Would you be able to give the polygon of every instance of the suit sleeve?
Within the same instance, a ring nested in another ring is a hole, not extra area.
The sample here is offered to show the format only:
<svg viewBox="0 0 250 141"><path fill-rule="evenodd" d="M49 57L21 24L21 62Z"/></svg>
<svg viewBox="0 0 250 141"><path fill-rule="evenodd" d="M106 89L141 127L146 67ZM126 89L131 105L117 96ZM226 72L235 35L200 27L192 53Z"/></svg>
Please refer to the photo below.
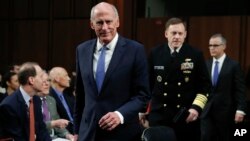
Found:
<svg viewBox="0 0 250 141"><path fill-rule="evenodd" d="M77 74L76 81L76 99L75 103L74 120L74 133L77 134L78 134L81 120L82 116L82 114L84 107L85 96L84 95L84 86L82 82L82 78L80 70L78 58L79 58L79 52L77 49L76 56L76 76Z"/></svg>
<svg viewBox="0 0 250 141"><path fill-rule="evenodd" d="M234 77L233 81L234 81L233 85L235 86L234 98L236 102L234 103L236 103L236 107L237 109L235 110L240 110L246 112L247 105L246 98L246 87L244 78L244 74L240 67L239 63L237 63L234 68L235 70L234 69L235 74L234 72Z"/></svg>
<svg viewBox="0 0 250 141"><path fill-rule="evenodd" d="M142 111L144 107L146 107L147 104L151 96L150 97L149 85L148 66L146 57L144 49L144 47L142 46L136 48L137 50L135 56L135 61L133 67L133 81L132 79L133 86L132 84L135 95L130 99L132 100L129 101L124 105L120 108L118 109L124 117L124 123L132 117L134 117L139 114L138 113Z"/></svg>
<svg viewBox="0 0 250 141"><path fill-rule="evenodd" d="M211 87L211 82L210 80L208 71L206 65L204 57L202 53L203 52L199 52L197 56L197 60L196 77L195 75L196 81L196 89L197 93L192 105L192 108L196 109L200 114L202 110L203 109L207 102Z"/></svg>

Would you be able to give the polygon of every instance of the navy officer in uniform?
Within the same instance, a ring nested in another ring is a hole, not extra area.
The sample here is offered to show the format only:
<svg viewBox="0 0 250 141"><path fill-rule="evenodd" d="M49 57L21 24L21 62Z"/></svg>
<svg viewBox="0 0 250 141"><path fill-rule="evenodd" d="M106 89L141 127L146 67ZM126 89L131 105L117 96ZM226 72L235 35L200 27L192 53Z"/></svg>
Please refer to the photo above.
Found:
<svg viewBox="0 0 250 141"><path fill-rule="evenodd" d="M151 109L148 116L149 126L160 126L162 125L172 127L174 130L178 141L190 140L195 141L200 140L200 127L199 116L207 101L208 94L211 86L208 72L206 68L205 61L202 52L184 43L187 34L185 22L178 18L171 18L166 22L165 35L168 42L165 44L153 48L150 54L149 58L150 76L150 80L152 91Z"/></svg>

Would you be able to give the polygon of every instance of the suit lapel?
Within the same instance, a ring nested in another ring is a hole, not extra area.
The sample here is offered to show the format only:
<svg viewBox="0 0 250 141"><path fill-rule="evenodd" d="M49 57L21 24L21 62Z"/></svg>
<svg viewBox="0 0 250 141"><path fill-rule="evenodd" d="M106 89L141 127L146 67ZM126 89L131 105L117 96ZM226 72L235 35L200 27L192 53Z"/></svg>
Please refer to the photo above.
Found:
<svg viewBox="0 0 250 141"><path fill-rule="evenodd" d="M208 72L210 77L210 81L212 77L212 72L211 74L212 70L212 62L213 62L211 58L207 63Z"/></svg>
<svg viewBox="0 0 250 141"><path fill-rule="evenodd" d="M104 81L102 86L102 90L104 88L107 83L113 71L115 70L119 63L125 52L125 48L124 45L126 44L123 38L119 36L119 38L112 57L106 73L105 76Z"/></svg>
<svg viewBox="0 0 250 141"><path fill-rule="evenodd" d="M79 61L81 60L78 61L83 62L78 65L80 65L80 69L83 70L87 71L87 73L91 75L88 75L88 81L89 79L90 83L90 86L92 86L92 89L95 90L96 94L98 94L98 92L95 79L94 77L93 68L93 61L94 53L96 45L97 40L95 39L96 40L92 40L92 42L89 47L88 47L80 52L78 53L85 58L79 58L83 60Z"/></svg>
<svg viewBox="0 0 250 141"><path fill-rule="evenodd" d="M29 135L29 129L28 131L29 127L28 129L29 124L28 109L28 107L25 102L23 97L22 96L21 92L22 91L18 90L17 97L18 105L20 105L20 111L18 111L20 115L19 115L21 118L22 123L21 121L22 125L23 123L23 127L28 127L24 129L26 130L25 131L26 135Z"/></svg>
<svg viewBox="0 0 250 141"><path fill-rule="evenodd" d="M229 70L228 67L228 57L226 57L222 65L218 78L217 82L218 80L217 85L218 87L219 84L221 79L224 75L227 70Z"/></svg>

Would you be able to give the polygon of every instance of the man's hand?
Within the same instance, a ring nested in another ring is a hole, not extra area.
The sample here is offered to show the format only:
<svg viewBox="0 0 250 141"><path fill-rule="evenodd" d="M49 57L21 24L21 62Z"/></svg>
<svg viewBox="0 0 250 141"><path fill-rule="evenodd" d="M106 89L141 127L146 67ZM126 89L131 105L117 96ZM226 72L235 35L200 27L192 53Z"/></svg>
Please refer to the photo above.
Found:
<svg viewBox="0 0 250 141"><path fill-rule="evenodd" d="M66 139L71 140L69 141L74 141L74 136L73 135L69 133L69 134L66 135Z"/></svg>
<svg viewBox="0 0 250 141"><path fill-rule="evenodd" d="M149 126L149 122L146 117L148 114L149 113L139 113L139 119L140 123L143 127L148 128Z"/></svg>
<svg viewBox="0 0 250 141"><path fill-rule="evenodd" d="M56 127L59 128L63 129L64 128L68 125L69 121L64 119L60 119L56 120L52 120L51 123L51 127L54 128Z"/></svg>
<svg viewBox="0 0 250 141"><path fill-rule="evenodd" d="M235 117L234 121L235 119L235 123L239 123L243 121L244 119L244 114L238 113L236 111Z"/></svg>
<svg viewBox="0 0 250 141"><path fill-rule="evenodd" d="M99 126L103 129L111 131L112 130L118 126L121 122L119 116L114 112L110 112L108 113L102 117L99 121Z"/></svg>
<svg viewBox="0 0 250 141"><path fill-rule="evenodd" d="M189 111L189 115L186 120L187 123L192 122L196 120L197 120L197 119L199 115L198 111L192 108L190 108Z"/></svg>

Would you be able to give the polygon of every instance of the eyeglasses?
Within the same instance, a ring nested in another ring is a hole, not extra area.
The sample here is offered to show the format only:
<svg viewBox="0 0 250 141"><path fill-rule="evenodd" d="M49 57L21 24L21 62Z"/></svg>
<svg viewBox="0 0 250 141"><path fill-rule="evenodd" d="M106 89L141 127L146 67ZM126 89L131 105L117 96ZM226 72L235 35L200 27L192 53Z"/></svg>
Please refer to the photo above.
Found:
<svg viewBox="0 0 250 141"><path fill-rule="evenodd" d="M209 44L209 48L213 48L212 47L216 48L224 44Z"/></svg>

